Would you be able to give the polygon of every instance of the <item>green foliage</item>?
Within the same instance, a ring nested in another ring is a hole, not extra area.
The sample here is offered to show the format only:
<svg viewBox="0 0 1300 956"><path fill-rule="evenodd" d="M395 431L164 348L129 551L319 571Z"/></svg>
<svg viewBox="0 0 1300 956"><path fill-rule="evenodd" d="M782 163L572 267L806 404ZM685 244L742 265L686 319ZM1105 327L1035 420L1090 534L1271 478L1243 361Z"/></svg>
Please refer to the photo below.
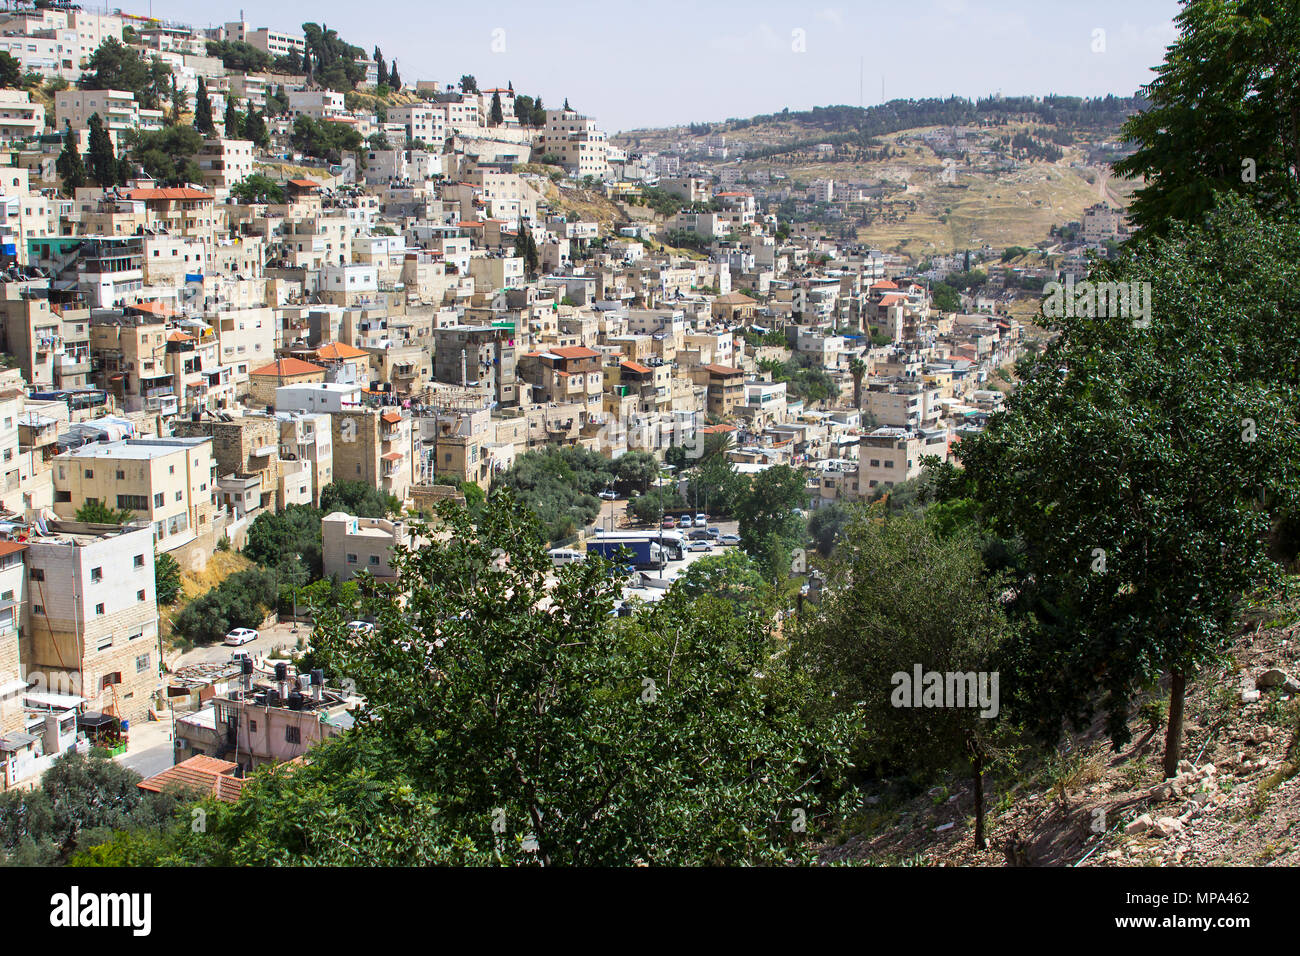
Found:
<svg viewBox="0 0 1300 956"><path fill-rule="evenodd" d="M225 138L232 139L243 138L243 119L233 98L226 96L223 126Z"/></svg>
<svg viewBox="0 0 1300 956"><path fill-rule="evenodd" d="M1275 579L1278 569L1268 556L1270 533L1283 515L1296 509L1297 396L1300 374L1290 343L1300 330L1297 291L1300 228L1266 222L1241 200L1226 201L1198 228L1171 227L1169 240L1154 238L1132 254L1096 269L1096 279L1150 282L1154 297L1150 328L1136 329L1129 318L1067 318L1054 323L1057 334L985 432L958 446L969 496L979 501L1001 536L1023 541L1019 606L1034 618L1017 685L1034 688L1033 712L1041 734L1053 740L1063 721L1081 727L1099 709L1116 744L1128 740L1127 712L1136 695L1167 672L1190 677L1215 660L1233 634L1242 595Z"/></svg>
<svg viewBox="0 0 1300 956"><path fill-rule="evenodd" d="M755 611L766 599L770 591L755 560L741 550L730 548L719 554L711 554L692 563L674 579L671 590L691 599L707 596L728 600L741 609Z"/></svg>
<svg viewBox="0 0 1300 956"><path fill-rule="evenodd" d="M181 593L181 569L179 564L170 554L155 552L155 586L156 600L159 605L169 606L175 604Z"/></svg>
<svg viewBox="0 0 1300 956"><path fill-rule="evenodd" d="M129 509L115 509L96 499L91 498L86 500L74 514L77 521L93 524L122 525L134 518L134 513Z"/></svg>
<svg viewBox="0 0 1300 956"><path fill-rule="evenodd" d="M214 136L216 131L211 108L211 103L204 78L200 76L197 82L194 121L195 128L205 136Z"/></svg>
<svg viewBox="0 0 1300 956"><path fill-rule="evenodd" d="M799 667L812 675L823 706L855 715L855 748L864 762L884 773L939 774L957 769L977 778L996 759L1011 757L1013 738L1003 693L1005 679L1000 673L995 687L991 677L1002 670L1014 633L996 599L998 583L986 577L977 544L970 536L939 538L920 515L885 517L878 508L857 508L845 532L845 547L831 560L821 603L805 606L791 644ZM913 678L918 664L923 672L989 675L985 701L940 700L940 706L914 706L913 688L898 677ZM977 806L976 844L982 844L982 808Z"/></svg>
<svg viewBox="0 0 1300 956"><path fill-rule="evenodd" d="M945 282L935 282L931 287L931 294L933 307L941 312L947 313L960 312L962 307L958 290Z"/></svg>
<svg viewBox="0 0 1300 956"><path fill-rule="evenodd" d="M334 481L322 488L320 498L320 514L326 515L336 511L343 511L353 516L379 518L401 513L401 502L394 496L386 494L373 486L361 481Z"/></svg>
<svg viewBox="0 0 1300 956"><path fill-rule="evenodd" d="M188 603L175 620L174 631L193 643L212 643L220 640L232 629L238 627L259 628L269 611L279 604L280 575L275 571L260 567L234 573L223 580L221 584Z"/></svg>
<svg viewBox="0 0 1300 956"><path fill-rule="evenodd" d="M774 582L785 579L790 573L790 554L793 549L804 544L806 520L794 511L805 508L808 502L805 473L786 465L775 465L757 473L735 506L742 546L759 564L766 580Z"/></svg>
<svg viewBox="0 0 1300 956"><path fill-rule="evenodd" d="M249 110L244 119L243 133L245 138L251 141L258 149L264 149L270 145L270 136L266 121L266 109L259 113L250 103Z"/></svg>
<svg viewBox="0 0 1300 956"><path fill-rule="evenodd" d="M327 121L318 121L306 116L300 116L296 119L290 138L292 145L304 154L334 161L341 159L343 153L360 150L364 143L358 131L345 124Z"/></svg>
<svg viewBox="0 0 1300 956"><path fill-rule="evenodd" d="M194 158L202 148L203 136L196 128L185 126L170 126L160 130L151 131L135 130L128 131L126 139L132 160L141 165L146 173L162 185L171 186L202 182L202 172Z"/></svg>
<svg viewBox="0 0 1300 956"><path fill-rule="evenodd" d="M79 149L77 134L68 123L65 130L63 148L56 162L56 171L59 176L65 191L69 194L86 185L87 171Z"/></svg>
<svg viewBox="0 0 1300 956"><path fill-rule="evenodd" d="M835 502L815 509L808 521L808 533L818 552L825 557L830 557L856 511L852 505Z"/></svg>
<svg viewBox="0 0 1300 956"><path fill-rule="evenodd" d="M1151 104L1127 120L1121 136L1138 148L1114 167L1117 174L1143 181L1127 212L1144 234L1166 233L1175 222L1197 223L1216 205L1215 192L1232 191L1270 218L1292 219L1300 191L1296 167L1300 146L1300 8L1287 0L1246 0L1230 4L1208 0L1190 0L1175 18L1179 33L1152 82L1141 90Z"/></svg>
<svg viewBox="0 0 1300 956"><path fill-rule="evenodd" d="M161 833L164 828L170 827L185 794L175 789L157 794L138 789L139 774L109 759L69 751L58 758L42 777L40 787L29 790L11 789L0 794L0 861L12 865L58 865L79 851L111 838L116 833Z"/></svg>
<svg viewBox="0 0 1300 956"><path fill-rule="evenodd" d="M272 65L272 57L267 52L242 41L209 41L205 42L207 55L221 59L225 69L233 72L246 73L266 72Z"/></svg>
<svg viewBox="0 0 1300 956"><path fill-rule="evenodd" d="M615 461L616 483L621 491L645 494L658 477L660 469L659 461L648 452L634 450L626 452Z"/></svg>
<svg viewBox="0 0 1300 956"><path fill-rule="evenodd" d="M267 567L277 567L288 561L297 561L311 577L319 577L322 572L322 532L321 527L322 511L309 505L290 504L279 512L264 511L256 517L248 529L244 551L245 556Z"/></svg>
<svg viewBox="0 0 1300 956"><path fill-rule="evenodd" d="M90 170L98 184L104 188L110 188L118 183L118 163L112 140L98 113L94 113L89 119L89 150Z"/></svg>
<svg viewBox="0 0 1300 956"><path fill-rule="evenodd" d="M796 352L789 361L783 362L772 359L765 359L759 363L759 370L771 373L773 382L787 382L787 393L792 397L811 402L827 401L839 395L839 388L833 377L821 367L819 359L809 353Z"/></svg>
<svg viewBox="0 0 1300 956"><path fill-rule="evenodd" d="M147 61L140 51L125 45L111 37L103 41L88 61L85 72L79 82L79 88L87 90L122 90L132 93L142 108L159 109L165 92L169 89L170 67L158 57L152 57Z"/></svg>
<svg viewBox="0 0 1300 956"><path fill-rule="evenodd" d="M346 91L355 89L365 78L365 67L359 62L365 59L365 50L342 41L336 31L311 22L302 24L307 53L312 63L312 75L316 82L333 90ZM396 61L393 61L389 83L395 90L400 88L396 81Z"/></svg>
<svg viewBox="0 0 1300 956"><path fill-rule="evenodd" d="M577 446L547 448L530 452L518 458L512 467L498 478L493 490L508 489L520 503L532 510L541 523L548 540L559 540L569 536L596 519L600 509L599 493L617 477L616 464L599 453Z"/></svg>
<svg viewBox="0 0 1300 956"><path fill-rule="evenodd" d="M601 560L580 562L559 570L557 586L535 520L501 493L493 495L475 526L464 509L444 502L438 515L450 534L417 551L401 549L396 557L399 584L382 582L364 604L377 623L375 635L349 635L342 617L326 608L317 620L314 642L328 672L352 676L368 704L352 732L313 750L310 760L290 774L261 771L246 787L239 803L210 813L204 846L169 847L167 853L192 861L244 864L403 864L458 863L579 866L777 864L811 860L821 819L838 813L844 787L843 717L808 720L801 689L760 619L737 616L729 603L672 596L617 622L609 615L623 585ZM807 821L807 833L791 825L798 810Z"/></svg>
<svg viewBox="0 0 1300 956"><path fill-rule="evenodd" d="M647 493L628 500L627 511L638 521L645 524L659 522L664 514L679 513L687 508L687 502L674 487L651 488Z"/></svg>
<svg viewBox="0 0 1300 956"><path fill-rule="evenodd" d="M281 184L263 175L255 173L246 177L231 187L231 195L236 198L248 203L283 203L285 199L283 188Z"/></svg>
<svg viewBox="0 0 1300 956"><path fill-rule="evenodd" d="M23 81L23 75L20 62L7 52L0 51L0 88L17 88L21 86Z"/></svg>

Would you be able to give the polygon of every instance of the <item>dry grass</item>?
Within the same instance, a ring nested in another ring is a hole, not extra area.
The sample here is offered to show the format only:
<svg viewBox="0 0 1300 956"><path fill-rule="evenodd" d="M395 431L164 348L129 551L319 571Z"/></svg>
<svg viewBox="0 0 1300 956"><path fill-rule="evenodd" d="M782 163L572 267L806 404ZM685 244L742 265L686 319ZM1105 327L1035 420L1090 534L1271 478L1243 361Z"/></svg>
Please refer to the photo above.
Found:
<svg viewBox="0 0 1300 956"><path fill-rule="evenodd" d="M173 633L172 623L188 602L217 586L232 574L255 567L255 563L235 551L215 551L209 558L205 568L198 572L181 570L181 596L172 607L159 607L160 617L159 628L165 647L175 647L178 643Z"/></svg>

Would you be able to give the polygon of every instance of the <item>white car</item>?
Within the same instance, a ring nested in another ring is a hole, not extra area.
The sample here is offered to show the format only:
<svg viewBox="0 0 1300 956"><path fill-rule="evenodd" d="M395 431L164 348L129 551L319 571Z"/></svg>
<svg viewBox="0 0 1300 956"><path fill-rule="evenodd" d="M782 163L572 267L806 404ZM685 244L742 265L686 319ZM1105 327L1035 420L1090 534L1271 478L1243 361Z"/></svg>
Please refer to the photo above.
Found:
<svg viewBox="0 0 1300 956"><path fill-rule="evenodd" d="M617 500L617 494L611 490L606 490L599 492L598 497L604 500Z"/></svg>
<svg viewBox="0 0 1300 956"><path fill-rule="evenodd" d="M698 552L713 551L713 546L708 540L695 540L688 546L687 550L694 552Z"/></svg>
<svg viewBox="0 0 1300 956"><path fill-rule="evenodd" d="M718 540L721 545L740 545L740 537L735 534L721 534Z"/></svg>
<svg viewBox="0 0 1300 956"><path fill-rule="evenodd" d="M350 633L356 636L367 636L373 633L375 629L373 624L359 620L348 622L347 626Z"/></svg>
<svg viewBox="0 0 1300 956"><path fill-rule="evenodd" d="M246 628L237 628L230 631L224 638L224 644L231 646L240 646L257 640L260 634L257 630Z"/></svg>

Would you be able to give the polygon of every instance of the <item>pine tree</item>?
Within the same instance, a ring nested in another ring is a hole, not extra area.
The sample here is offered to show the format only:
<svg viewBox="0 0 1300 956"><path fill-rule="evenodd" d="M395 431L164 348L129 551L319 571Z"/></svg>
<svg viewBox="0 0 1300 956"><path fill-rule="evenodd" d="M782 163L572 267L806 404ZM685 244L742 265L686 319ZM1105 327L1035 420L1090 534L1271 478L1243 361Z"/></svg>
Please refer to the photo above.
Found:
<svg viewBox="0 0 1300 956"><path fill-rule="evenodd" d="M489 126L498 126L502 124L504 120L501 98L498 92L494 92L492 97L489 118Z"/></svg>
<svg viewBox="0 0 1300 956"><path fill-rule="evenodd" d="M374 56L377 66L377 77L378 85L383 86L388 85L389 79L389 73L387 65L384 59L380 48L376 46L374 50Z"/></svg>
<svg viewBox="0 0 1300 956"><path fill-rule="evenodd" d="M133 166L128 155L125 151L117 159L117 185L125 187L134 174Z"/></svg>
<svg viewBox="0 0 1300 956"><path fill-rule="evenodd" d="M393 60L391 66L389 73L389 87L395 91L400 91L402 87L402 82L399 75L397 61Z"/></svg>
<svg viewBox="0 0 1300 956"><path fill-rule="evenodd" d="M571 108L568 100L566 96L564 101L563 108L564 111L570 111Z"/></svg>
<svg viewBox="0 0 1300 956"><path fill-rule="evenodd" d="M95 113L89 119L89 150L88 154L90 171L101 188L109 188L117 183L117 158L111 138L99 115Z"/></svg>
<svg viewBox="0 0 1300 956"><path fill-rule="evenodd" d="M216 132L212 114L211 103L208 93L206 83L203 77L199 77L197 86L195 108L194 127L206 136L213 136Z"/></svg>
<svg viewBox="0 0 1300 956"><path fill-rule="evenodd" d="M243 130L245 138L253 142L256 147L265 148L269 143L269 136L264 111L260 113L250 106L249 111L244 120Z"/></svg>
<svg viewBox="0 0 1300 956"><path fill-rule="evenodd" d="M70 194L78 188L85 186L87 177L86 168L79 149L77 134L65 120L64 148L56 162L56 170L62 181L65 190Z"/></svg>
<svg viewBox="0 0 1300 956"><path fill-rule="evenodd" d="M228 139L236 139L241 137L242 133L242 123L240 115L233 99L227 97L226 101L225 118L225 137Z"/></svg>

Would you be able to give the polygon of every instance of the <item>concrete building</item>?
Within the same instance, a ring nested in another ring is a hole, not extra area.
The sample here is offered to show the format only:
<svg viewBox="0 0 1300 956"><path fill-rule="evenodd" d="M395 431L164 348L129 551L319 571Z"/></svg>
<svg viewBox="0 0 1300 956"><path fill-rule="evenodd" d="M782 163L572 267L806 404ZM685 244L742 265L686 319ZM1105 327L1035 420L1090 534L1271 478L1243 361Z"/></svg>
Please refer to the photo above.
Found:
<svg viewBox="0 0 1300 956"><path fill-rule="evenodd" d="M154 583L154 542L149 527L106 528L70 522L51 522L48 535L34 533L27 543L26 560L29 582L28 607L24 629L26 676L40 675L49 689L64 688L86 699L86 708L136 723L143 722L159 683L158 616Z"/></svg>
<svg viewBox="0 0 1300 956"><path fill-rule="evenodd" d="M332 431L335 479L339 481L360 481L404 501L408 498L412 480L412 432L410 416L395 408L361 408L337 411L332 414Z"/></svg>
<svg viewBox="0 0 1300 956"><path fill-rule="evenodd" d="M392 549L397 543L410 544L403 521L383 518L355 517L340 511L329 514L322 519L322 546L323 576L328 579L349 580L363 570L380 579L394 579L395 573L391 564Z"/></svg>

